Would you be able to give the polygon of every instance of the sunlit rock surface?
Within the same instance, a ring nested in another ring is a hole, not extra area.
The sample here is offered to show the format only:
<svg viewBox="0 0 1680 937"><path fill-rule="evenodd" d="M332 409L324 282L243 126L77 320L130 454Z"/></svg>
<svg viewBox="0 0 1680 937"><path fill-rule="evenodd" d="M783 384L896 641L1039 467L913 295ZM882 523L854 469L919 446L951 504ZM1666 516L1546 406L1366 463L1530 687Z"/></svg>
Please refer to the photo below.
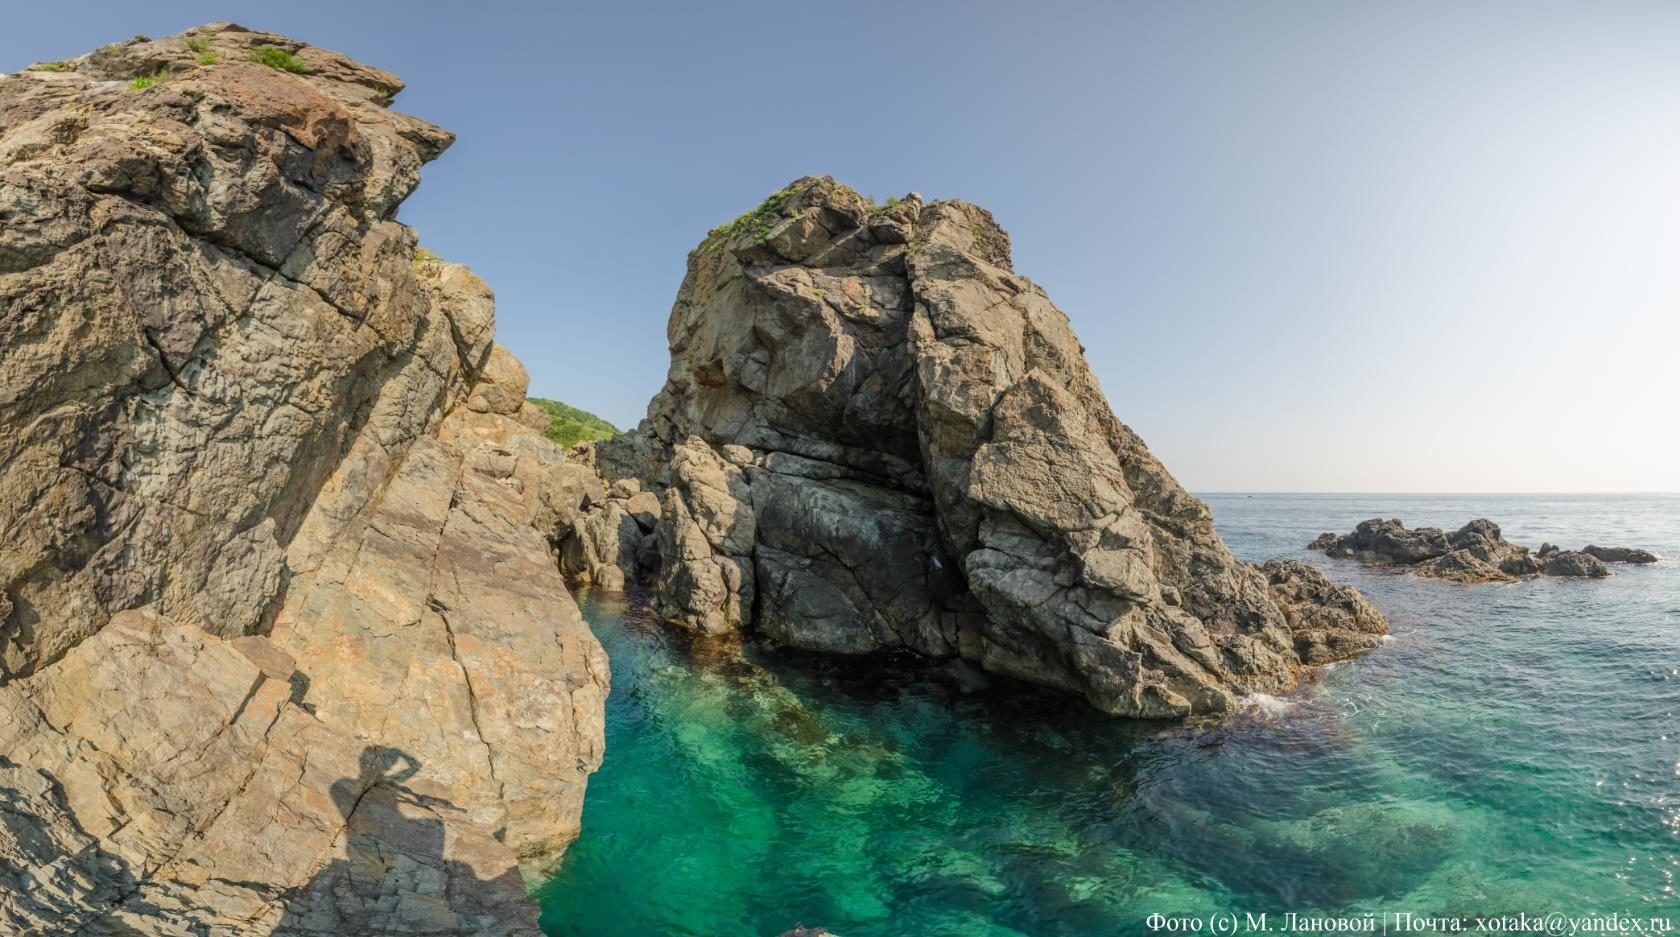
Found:
<svg viewBox="0 0 1680 937"><path fill-rule="evenodd" d="M566 554L568 571L610 589L636 579L651 584L663 616L705 632L742 628L784 645L853 655L891 646L975 660L988 670L1080 693L1103 712L1136 717L1179 717L1227 712L1242 694L1294 686L1305 646L1313 663L1373 647L1385 625L1369 606L1351 617L1299 612L1326 597L1325 588L1290 589L1285 613L1262 571L1236 560L1214 531L1206 505L1187 494L1108 407L1066 317L1037 286L1011 269L1009 238L985 210L961 201L925 203L916 195L878 207L828 178L805 178L710 235L694 252L668 324L672 368L637 430L592 448L602 477L660 493L658 515L639 519L613 498L576 520Z"/></svg>
<svg viewBox="0 0 1680 937"><path fill-rule="evenodd" d="M0 808L0 932L30 934L534 934L535 913L521 878L550 864L577 832L585 780L601 759L605 658L565 590L550 543L598 484L521 417L526 374L495 345L491 290L465 268L418 257L415 234L393 216L451 135L389 108L400 80L329 51L222 23L161 40L118 43L77 59L0 78Z"/></svg>

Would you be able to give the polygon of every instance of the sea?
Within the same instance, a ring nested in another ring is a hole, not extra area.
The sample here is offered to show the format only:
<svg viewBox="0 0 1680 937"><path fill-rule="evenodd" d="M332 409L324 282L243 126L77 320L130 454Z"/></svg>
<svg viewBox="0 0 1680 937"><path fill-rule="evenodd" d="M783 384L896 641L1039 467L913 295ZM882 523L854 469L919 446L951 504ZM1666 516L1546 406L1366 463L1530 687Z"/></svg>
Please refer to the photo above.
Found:
<svg viewBox="0 0 1680 937"><path fill-rule="evenodd" d="M537 894L547 935L778 935L800 924L848 937L1367 932L1579 932L1680 923L1680 495L1548 495L1206 494L1217 528L1240 559L1301 558L1363 591L1390 619L1392 640L1370 654L1321 669L1290 695L1249 697L1240 713L1209 724L1142 723L1106 718L1074 699L990 676L968 665L896 655L849 660L695 640L659 623L636 594L582 593L579 602L612 661L605 763L589 784L581 836ZM1450 529L1478 516L1494 519L1514 543L1645 547L1666 557L1654 566L1614 566L1613 578L1468 585L1437 582L1305 551L1314 536L1378 516Z"/></svg>

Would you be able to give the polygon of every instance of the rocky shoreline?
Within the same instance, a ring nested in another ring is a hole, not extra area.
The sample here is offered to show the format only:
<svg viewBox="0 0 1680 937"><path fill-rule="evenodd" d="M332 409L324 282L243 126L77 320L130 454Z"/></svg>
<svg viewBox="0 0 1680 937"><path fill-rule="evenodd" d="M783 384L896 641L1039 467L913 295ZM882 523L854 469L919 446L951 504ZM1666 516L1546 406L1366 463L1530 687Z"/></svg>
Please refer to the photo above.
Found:
<svg viewBox="0 0 1680 937"><path fill-rule="evenodd" d="M1220 716L1246 694L1289 690L1307 668L1377 647L1388 623L1362 595L1303 562L1241 563L1214 531L1210 517L1109 409L1064 314L1011 266L1009 237L984 209L961 201L871 203L828 178L803 178L711 235L694 251L671 317L670 376L636 431L566 452L544 435L549 415L526 400L527 372L494 338L494 296L478 276L425 252L395 212L453 136L391 108L402 81L331 51L223 22L0 76L0 794L0 929L23 934L537 934L526 883L550 869L579 830L585 786L602 759L607 663L562 574L609 588L647 584L662 615L681 626L847 656L900 647L1078 694L1106 714L1150 718Z"/></svg>
<svg viewBox="0 0 1680 937"><path fill-rule="evenodd" d="M1661 559L1655 554L1638 548L1585 546L1579 551L1563 550L1547 542L1536 551L1504 540L1500 527L1486 518L1473 520L1449 535L1439 528L1407 529L1399 519L1373 518L1359 523L1354 531L1343 536L1324 532L1307 547L1333 558L1351 558L1370 565L1403 567L1422 577L1462 583L1512 582L1542 576L1577 578L1601 578L1613 575L1606 563L1651 564Z"/></svg>

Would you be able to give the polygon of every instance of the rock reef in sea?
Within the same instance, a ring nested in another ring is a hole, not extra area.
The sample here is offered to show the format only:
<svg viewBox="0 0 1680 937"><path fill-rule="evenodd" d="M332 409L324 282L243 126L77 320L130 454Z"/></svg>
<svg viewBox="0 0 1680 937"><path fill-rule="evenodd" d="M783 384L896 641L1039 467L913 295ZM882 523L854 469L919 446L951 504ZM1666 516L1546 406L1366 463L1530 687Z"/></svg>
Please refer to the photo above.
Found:
<svg viewBox="0 0 1680 937"><path fill-rule="evenodd" d="M1587 546L1578 551L1561 550L1548 542L1535 551L1505 540L1498 524L1486 519L1474 519L1450 535L1438 528L1407 529L1400 519L1373 518L1359 523L1354 531L1343 536L1324 532L1307 547L1332 557L1353 558L1367 564L1402 566L1424 577L1464 583L1507 582L1538 576L1600 578L1612 575L1606 563L1650 564L1660 560L1656 554L1636 548Z"/></svg>
<svg viewBox="0 0 1680 937"><path fill-rule="evenodd" d="M602 759L606 660L567 592L547 536L568 523L593 478L541 434L548 418L524 403L526 371L494 341L492 292L470 271L418 251L414 232L392 219L426 164L453 142L450 134L390 108L402 84L395 76L288 38L219 23L156 41L137 39L0 79L0 742L0 931L30 934L538 934L523 876L545 869L578 832L585 781Z"/></svg>
<svg viewBox="0 0 1680 937"><path fill-rule="evenodd" d="M986 210L962 201L924 202L917 194L876 206L827 177L800 179L708 237L693 253L669 320L670 371L636 430L585 449L612 492L575 521L562 557L570 574L611 588L645 582L665 618L705 632L741 629L779 644L845 655L903 646L934 657L966 657L988 670L1078 693L1103 712L1132 717L1184 717L1228 712L1243 695L1292 688L1302 665L1353 655L1377 645L1387 623L1363 598L1304 563L1262 569L1236 560L1215 532L1206 506L1183 489L1109 408L1065 316L1036 284L1012 271L1009 237Z"/></svg>

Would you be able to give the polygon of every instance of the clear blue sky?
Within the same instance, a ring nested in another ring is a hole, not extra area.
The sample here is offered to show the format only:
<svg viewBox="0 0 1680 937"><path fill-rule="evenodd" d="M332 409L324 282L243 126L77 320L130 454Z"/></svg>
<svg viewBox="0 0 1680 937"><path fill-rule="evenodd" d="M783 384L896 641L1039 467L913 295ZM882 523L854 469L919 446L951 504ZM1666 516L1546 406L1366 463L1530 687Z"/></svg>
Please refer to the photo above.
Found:
<svg viewBox="0 0 1680 937"><path fill-rule="evenodd" d="M769 3L207 2L99 2L11 3L0 39L0 71L72 55L140 31L157 37L217 18L286 33L397 72L410 84L397 106L460 134L402 213L429 247L482 273L499 294L499 336L531 369L533 389L633 425L666 371L664 324L690 248L712 227L801 174L830 174L866 193L962 197L990 207L1014 237L1016 269L1040 282L1071 316L1115 409L1192 490L1680 490L1680 3L1421 2Z"/></svg>

